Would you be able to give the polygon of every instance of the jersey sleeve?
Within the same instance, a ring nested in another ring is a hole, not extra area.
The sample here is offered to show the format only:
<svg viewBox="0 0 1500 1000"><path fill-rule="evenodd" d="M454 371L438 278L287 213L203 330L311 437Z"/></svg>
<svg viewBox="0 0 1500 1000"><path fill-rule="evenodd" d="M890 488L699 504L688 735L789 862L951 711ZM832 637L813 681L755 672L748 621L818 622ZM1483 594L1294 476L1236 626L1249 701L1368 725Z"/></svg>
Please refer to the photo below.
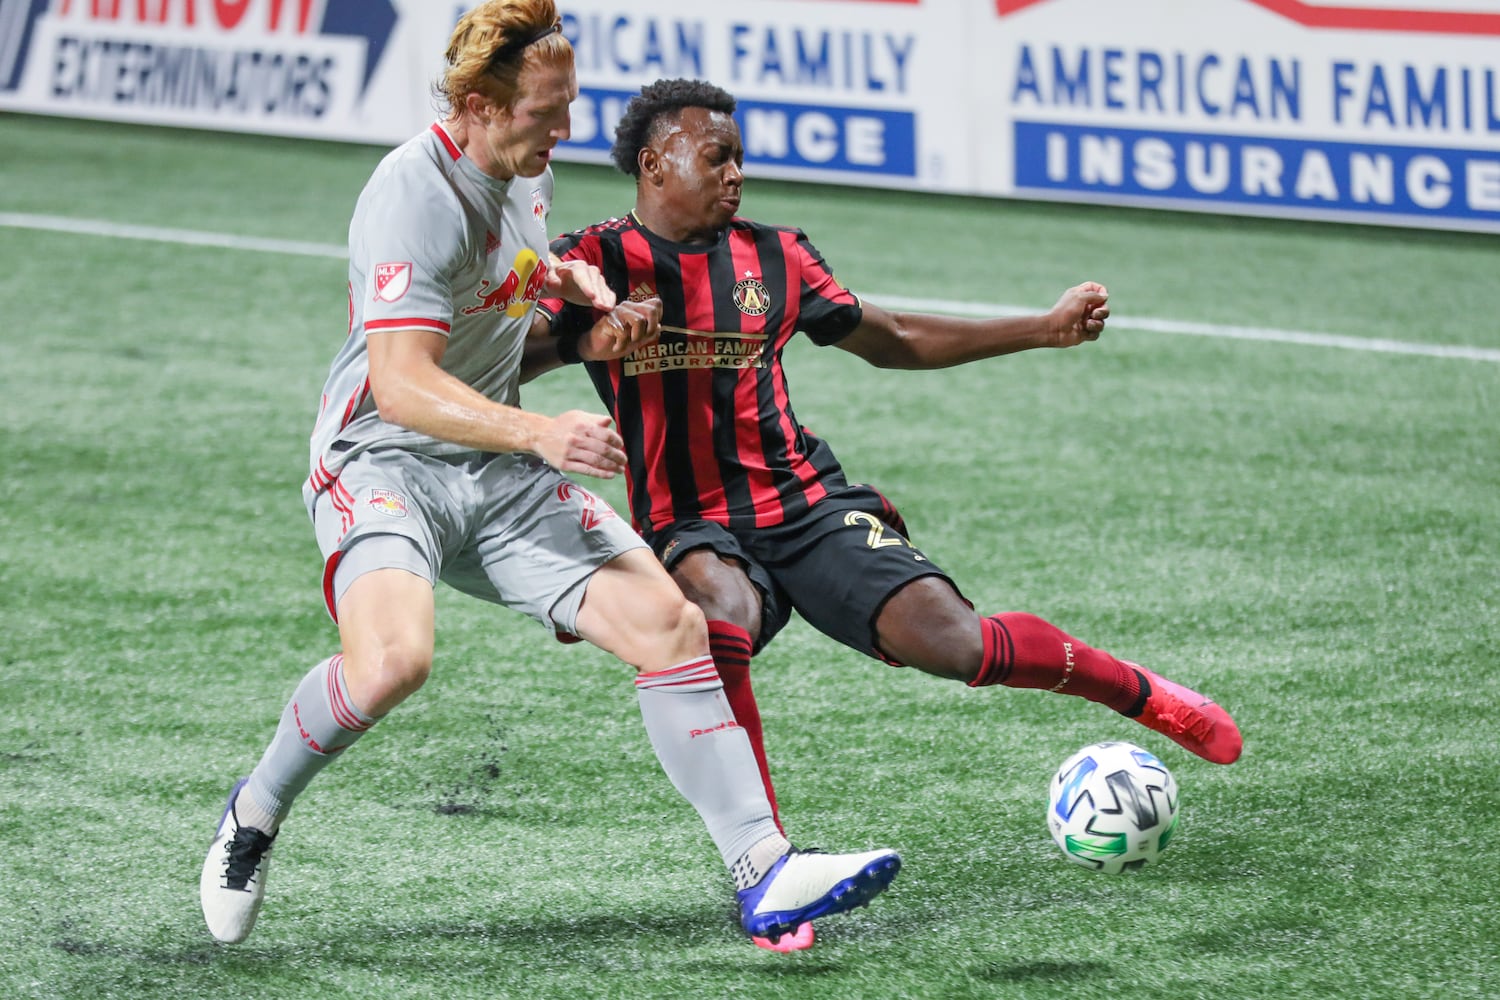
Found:
<svg viewBox="0 0 1500 1000"><path fill-rule="evenodd" d="M821 254L799 229L794 246L799 259L801 280L798 327L815 343L824 346L833 344L852 333L862 319L862 308L858 298L839 284Z"/></svg>
<svg viewBox="0 0 1500 1000"><path fill-rule="evenodd" d="M363 296L359 308L365 333L422 328L448 336L453 320L453 279L467 239L461 211L433 200L390 177L386 183L367 192L365 210L360 214L358 228L351 241L351 284Z"/></svg>

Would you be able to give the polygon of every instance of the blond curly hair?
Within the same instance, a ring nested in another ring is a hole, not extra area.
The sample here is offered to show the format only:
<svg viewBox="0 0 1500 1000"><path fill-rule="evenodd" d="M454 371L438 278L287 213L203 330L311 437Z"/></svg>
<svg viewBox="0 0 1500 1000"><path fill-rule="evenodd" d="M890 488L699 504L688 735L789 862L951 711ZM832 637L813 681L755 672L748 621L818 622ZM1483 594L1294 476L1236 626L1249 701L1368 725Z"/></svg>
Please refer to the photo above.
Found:
<svg viewBox="0 0 1500 1000"><path fill-rule="evenodd" d="M476 92L503 107L511 107L518 91L517 82L523 63L533 54L548 63L571 63L573 56L571 44L558 32L536 41L514 56L493 67L489 64L496 51L505 45L523 40L561 23L554 0L485 0L462 16L454 29L446 53L446 65L433 87L440 109L451 115L461 112L468 94Z"/></svg>

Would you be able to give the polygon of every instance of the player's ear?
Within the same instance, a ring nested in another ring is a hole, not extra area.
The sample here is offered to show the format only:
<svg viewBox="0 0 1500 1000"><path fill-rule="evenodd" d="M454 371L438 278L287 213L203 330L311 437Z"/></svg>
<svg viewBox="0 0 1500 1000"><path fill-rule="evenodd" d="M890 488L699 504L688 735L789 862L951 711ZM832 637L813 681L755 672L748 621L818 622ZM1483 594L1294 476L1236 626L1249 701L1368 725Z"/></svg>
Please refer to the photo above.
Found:
<svg viewBox="0 0 1500 1000"><path fill-rule="evenodd" d="M476 91L471 91L465 97L465 109L473 120L486 126L499 109L495 102L483 94Z"/></svg>
<svg viewBox="0 0 1500 1000"><path fill-rule="evenodd" d="M661 181L661 159L658 152L648 146L643 146L638 153L638 165L640 178L658 186Z"/></svg>

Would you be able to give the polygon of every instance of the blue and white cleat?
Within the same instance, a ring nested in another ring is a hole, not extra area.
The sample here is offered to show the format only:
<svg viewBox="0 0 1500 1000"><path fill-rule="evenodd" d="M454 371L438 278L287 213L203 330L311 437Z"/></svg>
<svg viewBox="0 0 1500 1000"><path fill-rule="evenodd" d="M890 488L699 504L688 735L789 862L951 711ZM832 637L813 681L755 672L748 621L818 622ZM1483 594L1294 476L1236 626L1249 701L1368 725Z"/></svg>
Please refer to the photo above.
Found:
<svg viewBox="0 0 1500 1000"><path fill-rule="evenodd" d="M763 938L774 944L784 935L794 933L804 923L866 905L889 886L901 868L901 860L893 850L879 850L856 854L839 855L793 849L779 860L756 886L738 892L742 927L753 938Z"/></svg>
<svg viewBox="0 0 1500 1000"><path fill-rule="evenodd" d="M233 788L202 870L200 881L200 896L203 913L209 929L216 939L225 943L239 943L250 934L263 901L271 847L276 835L268 835L258 829L240 826L234 812L234 804L247 779L241 779Z"/></svg>

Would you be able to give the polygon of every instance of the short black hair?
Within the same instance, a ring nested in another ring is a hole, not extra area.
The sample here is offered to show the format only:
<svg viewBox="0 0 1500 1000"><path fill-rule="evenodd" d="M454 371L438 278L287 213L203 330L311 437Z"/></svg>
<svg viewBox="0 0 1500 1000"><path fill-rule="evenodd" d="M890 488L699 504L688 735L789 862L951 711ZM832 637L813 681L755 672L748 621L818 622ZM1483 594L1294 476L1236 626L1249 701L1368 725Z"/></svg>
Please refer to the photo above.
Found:
<svg viewBox="0 0 1500 1000"><path fill-rule="evenodd" d="M697 107L732 115L736 107L735 98L722 88L701 80L673 79L658 81L643 87L638 95L632 97L615 129L615 139L611 152L612 161L624 174L639 177L639 152L648 145L660 123L684 109Z"/></svg>

